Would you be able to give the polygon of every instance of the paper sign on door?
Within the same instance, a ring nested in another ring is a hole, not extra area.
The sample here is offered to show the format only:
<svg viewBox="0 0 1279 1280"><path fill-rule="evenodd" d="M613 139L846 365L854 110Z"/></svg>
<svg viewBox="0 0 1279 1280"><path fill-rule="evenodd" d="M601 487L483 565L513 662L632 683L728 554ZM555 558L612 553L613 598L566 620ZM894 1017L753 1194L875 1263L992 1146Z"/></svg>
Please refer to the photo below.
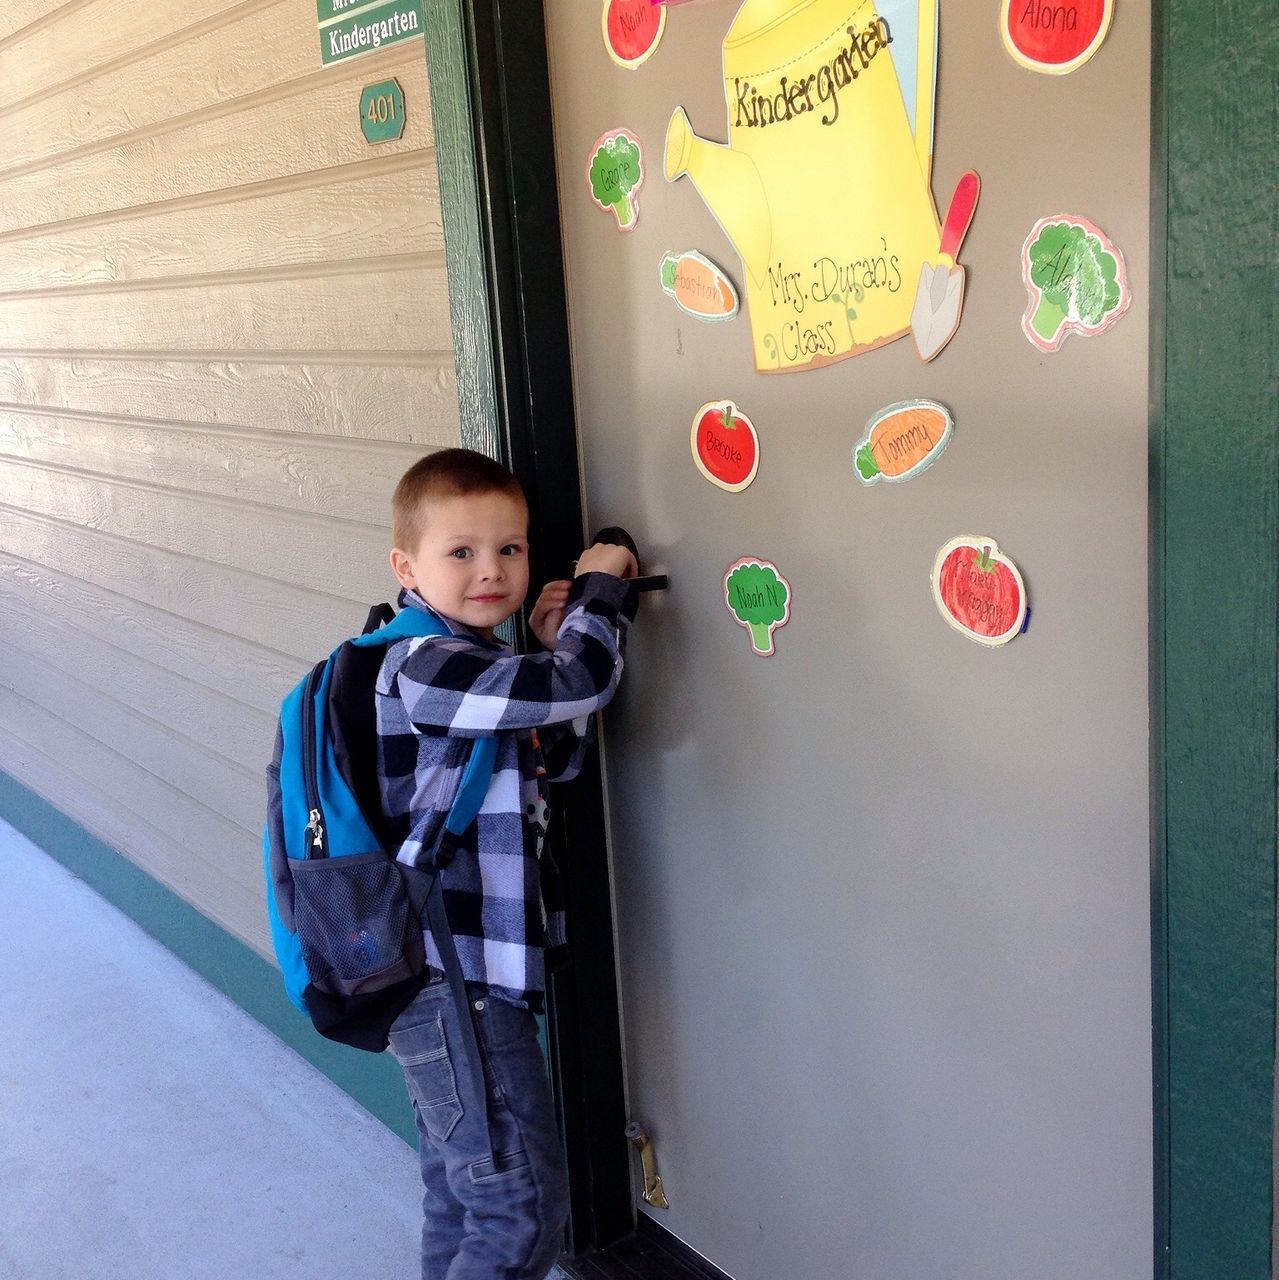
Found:
<svg viewBox="0 0 1279 1280"><path fill-rule="evenodd" d="M765 372L813 369L872 349L911 333L912 314L925 265L945 264L939 223L930 187L937 35L937 0L880 0L878 6L838 0L744 0L724 38L722 54L729 141L719 145L695 134L683 109L677 108L668 125L663 168L669 181L688 175L741 257L756 367ZM920 344L925 359L936 353L945 341L926 334Z"/></svg>

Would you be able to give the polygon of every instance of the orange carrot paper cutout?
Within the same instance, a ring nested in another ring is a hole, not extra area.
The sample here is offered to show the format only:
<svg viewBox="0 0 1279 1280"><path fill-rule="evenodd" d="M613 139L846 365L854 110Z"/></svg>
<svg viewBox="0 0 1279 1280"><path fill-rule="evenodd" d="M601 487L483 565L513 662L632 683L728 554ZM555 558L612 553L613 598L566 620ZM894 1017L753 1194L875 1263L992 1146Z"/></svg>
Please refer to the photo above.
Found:
<svg viewBox="0 0 1279 1280"><path fill-rule="evenodd" d="M723 270L697 251L667 252L660 265L660 279L663 290L674 299L683 311L700 319L714 321L731 319L738 314L739 302L737 291Z"/></svg>
<svg viewBox="0 0 1279 1280"><path fill-rule="evenodd" d="M867 424L865 435L854 448L853 465L858 477L866 486L881 481L900 482L911 478L933 464L949 442L953 431L953 420L948 410L937 402L920 399L892 404L876 413Z"/></svg>

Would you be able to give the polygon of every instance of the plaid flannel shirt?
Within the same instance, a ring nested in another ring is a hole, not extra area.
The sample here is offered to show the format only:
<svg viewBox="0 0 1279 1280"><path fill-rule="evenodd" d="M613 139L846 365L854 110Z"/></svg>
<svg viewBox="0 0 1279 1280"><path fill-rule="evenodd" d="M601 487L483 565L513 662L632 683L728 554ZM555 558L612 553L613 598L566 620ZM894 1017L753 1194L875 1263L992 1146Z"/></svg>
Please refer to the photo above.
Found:
<svg viewBox="0 0 1279 1280"><path fill-rule="evenodd" d="M575 579L554 651L520 655L445 617L450 635L400 640L389 646L377 681L378 772L382 806L402 861L413 862L433 852L460 784L472 739L495 732L499 738L493 776L477 821L464 833L452 863L440 873L446 911L465 979L512 1003L539 1008L544 987L544 949L564 943L563 909L554 863L544 849L547 783L576 775L592 736L592 714L611 699L620 679L627 631L638 599L633 586L608 574L591 573ZM416 592L402 591L399 607L427 608ZM428 963L440 969L441 959L428 930L425 937Z"/></svg>

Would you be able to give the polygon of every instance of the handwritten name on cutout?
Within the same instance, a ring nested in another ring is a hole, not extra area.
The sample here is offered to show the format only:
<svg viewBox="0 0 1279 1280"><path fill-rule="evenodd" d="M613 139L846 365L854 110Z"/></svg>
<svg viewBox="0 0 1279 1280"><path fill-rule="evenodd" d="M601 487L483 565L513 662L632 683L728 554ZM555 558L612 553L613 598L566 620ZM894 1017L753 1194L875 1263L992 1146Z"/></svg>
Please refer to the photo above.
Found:
<svg viewBox="0 0 1279 1280"><path fill-rule="evenodd" d="M1001 33L1006 50L1019 65L1037 72L1060 75L1075 71L1094 55L1107 35L1113 15L1114 0L1071 0L1067 3L1052 3L1048 0L1002 0Z"/></svg>
<svg viewBox="0 0 1279 1280"><path fill-rule="evenodd" d="M854 470L863 484L870 485L880 481L899 482L912 478L933 464L950 441L953 430L953 420L948 410L939 403L928 400L912 400L895 403L881 410L868 421L865 434L855 447L853 459Z"/></svg>
<svg viewBox="0 0 1279 1280"><path fill-rule="evenodd" d="M1046 352L1056 352L1072 332L1093 337L1111 328L1127 310L1132 297L1122 253L1102 230L1087 219L1072 215L1054 215L1037 220L1022 247L1022 273L1029 299L1022 321L1023 333L1032 344Z"/></svg>
<svg viewBox="0 0 1279 1280"><path fill-rule="evenodd" d="M694 416L690 439L692 454L699 471L712 483L729 492L739 492L749 486L757 474L760 456L758 437L753 423L732 401L720 400L703 404Z"/></svg>

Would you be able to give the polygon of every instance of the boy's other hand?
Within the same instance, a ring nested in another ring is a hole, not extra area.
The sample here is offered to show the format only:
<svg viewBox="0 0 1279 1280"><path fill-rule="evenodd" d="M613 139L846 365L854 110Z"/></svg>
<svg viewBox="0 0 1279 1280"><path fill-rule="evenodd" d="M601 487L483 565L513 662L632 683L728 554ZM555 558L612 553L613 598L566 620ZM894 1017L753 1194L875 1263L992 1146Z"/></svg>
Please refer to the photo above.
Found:
<svg viewBox="0 0 1279 1280"><path fill-rule="evenodd" d="M571 582L567 580L556 580L546 584L529 614L529 628L544 647L549 650L555 650L558 630L564 619Z"/></svg>
<svg viewBox="0 0 1279 1280"><path fill-rule="evenodd" d="M625 546L606 543L595 543L585 550L577 562L575 573L577 577L589 572L604 572L623 579L636 576L638 569L635 557Z"/></svg>

